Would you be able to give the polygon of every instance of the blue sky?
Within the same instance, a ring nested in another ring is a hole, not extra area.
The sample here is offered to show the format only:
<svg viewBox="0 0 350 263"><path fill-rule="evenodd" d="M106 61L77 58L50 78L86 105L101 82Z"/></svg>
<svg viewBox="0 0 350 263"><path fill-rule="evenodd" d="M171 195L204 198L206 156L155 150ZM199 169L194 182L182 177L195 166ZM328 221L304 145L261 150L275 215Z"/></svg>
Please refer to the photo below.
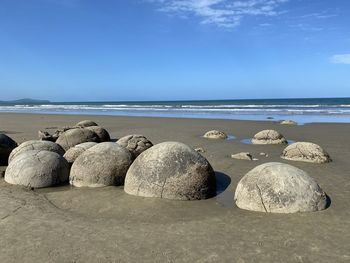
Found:
<svg viewBox="0 0 350 263"><path fill-rule="evenodd" d="M344 0L140 0L0 0L0 100L16 99L26 97L48 99L55 101L146 100L220 99L310 97L335 97L350 96L350 1Z"/></svg>

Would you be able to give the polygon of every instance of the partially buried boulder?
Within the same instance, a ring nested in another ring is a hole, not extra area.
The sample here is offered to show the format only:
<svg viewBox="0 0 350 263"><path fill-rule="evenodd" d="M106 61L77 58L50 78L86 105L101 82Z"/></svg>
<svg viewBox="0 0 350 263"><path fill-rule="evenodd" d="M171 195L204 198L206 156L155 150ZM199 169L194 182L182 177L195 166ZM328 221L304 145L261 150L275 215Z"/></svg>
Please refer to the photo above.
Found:
<svg viewBox="0 0 350 263"><path fill-rule="evenodd" d="M68 181L69 175L69 165L65 159L57 153L43 150L29 150L17 156L9 165L5 173L5 181L10 184L21 185L28 187L39 188L53 186Z"/></svg>
<svg viewBox="0 0 350 263"><path fill-rule="evenodd" d="M12 139L8 136L4 134L0 134L0 165L5 165L5 167L8 163L8 160L9 156L13 149L17 147L17 143Z"/></svg>
<svg viewBox="0 0 350 263"><path fill-rule="evenodd" d="M70 148L75 146L76 145L86 142L99 142L99 138L97 134L94 132L88 129L84 128L74 128L76 129L71 129L64 132L60 135L56 142L58 144L62 146L65 151L66 149L66 151Z"/></svg>
<svg viewBox="0 0 350 263"><path fill-rule="evenodd" d="M280 124L285 125L297 125L298 123L294 121L290 120L284 120L280 122Z"/></svg>
<svg viewBox="0 0 350 263"><path fill-rule="evenodd" d="M90 130L97 134L98 137L100 142L106 142L110 141L110 136L106 129L103 128L99 126L91 126L84 128Z"/></svg>
<svg viewBox="0 0 350 263"><path fill-rule="evenodd" d="M113 142L104 142L90 148L83 153L76 159L71 168L70 177L70 184L77 187L100 187L114 185L123 185L126 173L131 164L133 159L131 153L125 148Z"/></svg>
<svg viewBox="0 0 350 263"><path fill-rule="evenodd" d="M307 212L322 210L326 208L327 202L327 196L319 186L314 179L310 177L307 173L291 165L280 163L266 163L256 167L246 174L240 181L237 186L234 197L236 204L239 208L247 210L271 213L284 213Z"/></svg>
<svg viewBox="0 0 350 263"><path fill-rule="evenodd" d="M285 148L281 156L281 158L288 160L297 161L309 162L316 163L327 163L332 161L328 153L322 149L319 145L313 143L307 142L297 142L292 144Z"/></svg>
<svg viewBox="0 0 350 263"><path fill-rule="evenodd" d="M273 130L263 130L254 135L254 136L252 139L252 143L255 144L285 144L289 143L287 141L282 134L277 131Z"/></svg>
<svg viewBox="0 0 350 263"><path fill-rule="evenodd" d="M27 151L34 150L42 150L47 151L54 152L62 156L64 155L65 151L61 146L53 142L47 141L35 140L31 140L22 143L16 148L12 151L9 157L9 163L11 163L13 159L17 157L19 155Z"/></svg>
<svg viewBox="0 0 350 263"><path fill-rule="evenodd" d="M79 122L74 126L77 127L83 127L81 128L93 126L98 126L98 124L97 123L90 120L84 120Z"/></svg>
<svg viewBox="0 0 350 263"><path fill-rule="evenodd" d="M63 157L65 158L70 165L72 165L77 158L84 152L88 149L98 144L95 142L85 142L87 143L82 143L75 146L71 148L65 153Z"/></svg>
<svg viewBox="0 0 350 263"><path fill-rule="evenodd" d="M205 199L215 195L216 185L215 174L209 162L200 154L190 147L182 143L176 142L166 142L155 145L138 156L128 171L125 181L125 185L124 189L126 193L133 195L147 197L156 197L179 200L188 200Z"/></svg>
<svg viewBox="0 0 350 263"><path fill-rule="evenodd" d="M213 130L206 132L203 137L205 138L212 139L226 139L228 138L227 134L221 131L216 130Z"/></svg>
<svg viewBox="0 0 350 263"><path fill-rule="evenodd" d="M148 140L145 136L141 135L128 135L121 138L117 141L118 144L126 148L133 154L134 158L135 158L141 154L143 152L153 146L152 142Z"/></svg>

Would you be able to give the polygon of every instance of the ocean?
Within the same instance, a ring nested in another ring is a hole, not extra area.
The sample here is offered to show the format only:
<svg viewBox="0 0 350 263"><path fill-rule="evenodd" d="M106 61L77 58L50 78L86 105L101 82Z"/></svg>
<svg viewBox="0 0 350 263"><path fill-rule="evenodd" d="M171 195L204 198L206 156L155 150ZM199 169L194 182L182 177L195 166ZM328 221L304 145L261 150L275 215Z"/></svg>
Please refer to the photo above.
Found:
<svg viewBox="0 0 350 263"><path fill-rule="evenodd" d="M310 98L306 99L265 99L243 100L229 100L173 101L136 101L120 102L116 101L100 102L53 102L42 104L16 104L0 103L0 112L33 113L58 114L106 115L123 116L167 117L186 118L230 119L245 120L268 120L277 121L287 119L294 120L301 124L316 122L350 122L350 98Z"/></svg>

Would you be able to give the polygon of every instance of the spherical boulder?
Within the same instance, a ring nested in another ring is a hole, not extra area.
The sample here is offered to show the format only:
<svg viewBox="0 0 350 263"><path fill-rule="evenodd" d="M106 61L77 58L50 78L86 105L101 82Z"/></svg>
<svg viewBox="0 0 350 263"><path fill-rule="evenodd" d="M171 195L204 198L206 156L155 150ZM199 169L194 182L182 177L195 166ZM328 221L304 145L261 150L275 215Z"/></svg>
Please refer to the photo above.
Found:
<svg viewBox="0 0 350 263"><path fill-rule="evenodd" d="M0 165L5 165L5 167L8 163L8 160L9 156L13 149L14 149L17 147L17 143L12 139L8 136L4 134L0 134Z"/></svg>
<svg viewBox="0 0 350 263"><path fill-rule="evenodd" d="M134 158L135 158L141 154L143 152L153 146L152 142L148 140L145 136L141 135L128 135L121 138L117 141L118 144L126 148L133 154Z"/></svg>
<svg viewBox="0 0 350 263"><path fill-rule="evenodd" d="M84 128L76 128L74 129L70 129L62 133L58 138L56 142L57 144L61 145L63 149L67 151L70 148L75 146L76 145L86 142L99 142L99 138L97 134L94 132L88 129Z"/></svg>
<svg viewBox="0 0 350 263"><path fill-rule="evenodd" d="M39 188L52 186L63 183L68 181L69 175L69 165L65 159L57 153L43 150L28 150L17 156L11 162L5 172L5 181L11 184L22 185L28 187Z"/></svg>
<svg viewBox="0 0 350 263"><path fill-rule="evenodd" d="M77 127L81 127L81 128L93 126L98 126L98 124L90 120L84 120L79 122L74 126Z"/></svg>
<svg viewBox="0 0 350 263"><path fill-rule="evenodd" d="M43 150L47 151L54 152L62 156L64 155L65 151L61 146L56 143L49 141L35 140L31 140L22 143L16 148L10 154L8 162L10 163L15 158L19 155L27 151L32 150Z"/></svg>
<svg viewBox="0 0 350 263"><path fill-rule="evenodd" d="M86 142L77 145L71 148L65 153L63 157L65 158L70 165L73 164L76 159L84 152L88 149L98 144L95 142Z"/></svg>
<svg viewBox="0 0 350 263"><path fill-rule="evenodd" d="M215 195L216 187L216 183L215 174L209 162L200 154L190 147L182 143L176 142L165 142L156 145L145 151L139 155L129 169L126 176L124 189L126 193L133 195L147 197L157 197L178 200L192 200L205 199Z"/></svg>
<svg viewBox="0 0 350 263"><path fill-rule="evenodd" d="M100 142L106 142L110 141L110 136L106 129L103 128L99 126L91 126L84 128L90 130L97 134L98 137Z"/></svg>
<svg viewBox="0 0 350 263"><path fill-rule="evenodd" d="M132 162L133 158L129 150L113 142L103 142L88 149L79 156L72 165L70 175L70 184L77 187L100 187L114 185L122 185L124 182L125 176Z"/></svg>
<svg viewBox="0 0 350 263"><path fill-rule="evenodd" d="M313 143L307 142L296 142L286 147L283 151L281 158L288 160L297 161L309 162L314 163L327 163L332 161L328 153L322 149L319 145Z"/></svg>
<svg viewBox="0 0 350 263"><path fill-rule="evenodd" d="M205 138L212 139L226 139L228 138L227 134L221 131L216 130L213 130L206 132L203 137Z"/></svg>
<svg viewBox="0 0 350 263"><path fill-rule="evenodd" d="M322 210L326 208L327 204L327 196L319 186L314 179L310 177L307 173L291 165L276 162L274 163L267 163L257 166L245 175L240 181L237 186L234 199L238 207L242 209L270 213L284 213L307 212Z"/></svg>
<svg viewBox="0 0 350 263"><path fill-rule="evenodd" d="M254 135L254 136L251 141L252 141L252 144L285 144L289 143L287 141L282 134L277 131L273 130L263 130Z"/></svg>

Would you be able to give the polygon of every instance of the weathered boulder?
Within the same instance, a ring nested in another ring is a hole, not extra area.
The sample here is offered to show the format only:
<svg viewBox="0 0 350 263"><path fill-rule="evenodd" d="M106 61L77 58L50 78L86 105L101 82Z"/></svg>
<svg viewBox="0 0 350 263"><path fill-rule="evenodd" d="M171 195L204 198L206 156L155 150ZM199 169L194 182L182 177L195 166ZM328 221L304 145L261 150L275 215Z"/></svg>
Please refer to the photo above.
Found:
<svg viewBox="0 0 350 263"><path fill-rule="evenodd" d="M48 132L47 131L43 131L39 130L38 132L38 136L39 140L47 141L51 141L54 142L58 139L56 138L54 138L53 135L52 135Z"/></svg>
<svg viewBox="0 0 350 263"><path fill-rule="evenodd" d="M247 160L251 161L253 160L253 156L248 152L240 152L242 153L233 154L232 153L231 158L236 159L243 160Z"/></svg>
<svg viewBox="0 0 350 263"><path fill-rule="evenodd" d="M8 136L4 134L0 134L0 165L5 165L5 167L8 163L8 160L9 156L13 149L17 147L17 143L11 138Z"/></svg>
<svg viewBox="0 0 350 263"><path fill-rule="evenodd" d="M100 142L106 142L110 141L110 136L106 129L103 128L99 126L89 126L84 129L86 129L90 130L97 134L98 137Z"/></svg>
<svg viewBox="0 0 350 263"><path fill-rule="evenodd" d="M319 186L314 179L310 177L307 173L291 165L276 162L274 163L265 163L254 168L243 177L238 184L236 189L234 198L237 206L242 209L254 211L273 213L284 213L307 212L322 210L326 208L327 202L327 196Z"/></svg>
<svg viewBox="0 0 350 263"><path fill-rule="evenodd" d="M283 151L281 158L288 160L297 161L309 162L316 163L325 163L330 162L332 161L328 153L322 149L319 145L313 143L307 142L296 142L286 147Z"/></svg>
<svg viewBox="0 0 350 263"><path fill-rule="evenodd" d="M221 131L216 130L213 130L206 132L203 137L205 138L212 139L226 139L228 138L227 134Z"/></svg>
<svg viewBox="0 0 350 263"><path fill-rule="evenodd" d="M297 125L298 123L294 121L290 120L284 120L280 122L280 124L285 125Z"/></svg>
<svg viewBox="0 0 350 263"><path fill-rule="evenodd" d="M99 142L99 139L98 135L94 132L88 129L84 128L77 128L73 129L70 129L62 133L57 140L56 143L62 146L63 149L67 151L70 148L75 146L76 145L86 142Z"/></svg>
<svg viewBox="0 0 350 263"><path fill-rule="evenodd" d="M133 158L129 150L113 142L102 142L88 149L79 156L72 165L70 175L70 184L77 187L100 187L112 185L123 185L126 173L132 162Z"/></svg>
<svg viewBox="0 0 350 263"><path fill-rule="evenodd" d="M69 175L69 165L65 159L57 153L43 150L28 150L17 156L10 162L5 174L5 181L11 184L22 185L28 187L39 188L52 186L63 183L68 181Z"/></svg>
<svg viewBox="0 0 350 263"><path fill-rule="evenodd" d="M148 140L145 136L141 135L128 135L121 138L117 141L118 144L126 148L133 154L134 158L135 158L141 154L143 152L153 146L152 142Z"/></svg>
<svg viewBox="0 0 350 263"><path fill-rule="evenodd" d="M65 153L63 157L65 158L70 165L72 165L77 158L84 152L88 149L98 144L95 142L86 142L77 145L71 148Z"/></svg>
<svg viewBox="0 0 350 263"><path fill-rule="evenodd" d="M83 127L81 128L93 126L98 126L98 124L90 120L84 120L79 122L74 126L77 127Z"/></svg>
<svg viewBox="0 0 350 263"><path fill-rule="evenodd" d="M188 200L205 199L215 195L216 185L215 173L207 160L193 149L185 144L177 142L166 142L155 145L138 156L127 172L124 189L126 193L133 195L147 197L156 197L179 200Z"/></svg>
<svg viewBox="0 0 350 263"><path fill-rule="evenodd" d="M27 151L34 150L42 150L47 151L54 152L62 156L64 155L65 151L61 146L53 142L49 141L34 140L30 140L22 143L16 148L12 151L9 157L8 162L10 163L15 158L19 155Z"/></svg>
<svg viewBox="0 0 350 263"><path fill-rule="evenodd" d="M282 134L277 131L273 130L263 130L254 135L254 136L252 139L252 143L255 144L285 144L289 143L287 141Z"/></svg>

